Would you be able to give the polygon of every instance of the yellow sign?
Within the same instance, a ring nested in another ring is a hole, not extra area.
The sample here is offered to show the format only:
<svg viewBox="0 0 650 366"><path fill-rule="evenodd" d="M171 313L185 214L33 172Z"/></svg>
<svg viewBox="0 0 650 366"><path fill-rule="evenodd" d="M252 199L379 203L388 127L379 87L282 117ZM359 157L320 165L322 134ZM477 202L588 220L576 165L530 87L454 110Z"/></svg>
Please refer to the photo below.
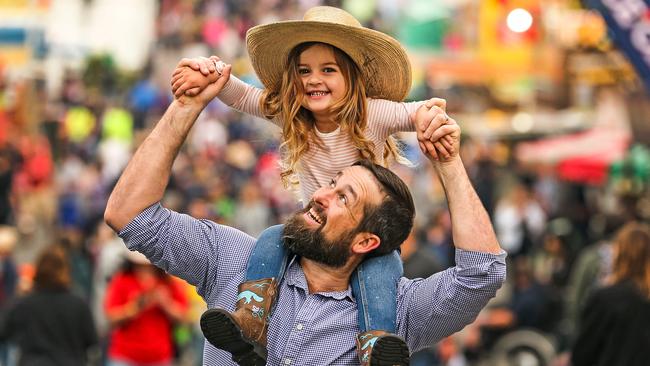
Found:
<svg viewBox="0 0 650 366"><path fill-rule="evenodd" d="M516 77L532 72L534 47L537 40L536 33L539 28L539 13L533 10L538 8L539 2L535 0L504 1L496 0L486 0L481 2L479 11L478 52L479 59L484 63L484 67L493 69L499 75ZM532 24L529 31L518 33L508 28L508 16L514 9L523 9L532 15ZM503 69L503 73L497 71Z"/></svg>

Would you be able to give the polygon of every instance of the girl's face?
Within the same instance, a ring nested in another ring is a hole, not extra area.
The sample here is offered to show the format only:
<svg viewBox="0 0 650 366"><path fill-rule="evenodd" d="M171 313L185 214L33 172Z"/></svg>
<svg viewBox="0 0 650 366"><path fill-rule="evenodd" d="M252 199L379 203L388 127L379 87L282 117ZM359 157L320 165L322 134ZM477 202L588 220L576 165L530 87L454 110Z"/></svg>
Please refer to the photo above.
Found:
<svg viewBox="0 0 650 366"><path fill-rule="evenodd" d="M321 44L317 44L310 47L301 53L299 59L298 71L304 88L305 94L303 101L303 107L311 111L317 120L331 120L331 115L330 109L332 105L343 98L345 94L345 80L340 67L336 61L332 48Z"/></svg>

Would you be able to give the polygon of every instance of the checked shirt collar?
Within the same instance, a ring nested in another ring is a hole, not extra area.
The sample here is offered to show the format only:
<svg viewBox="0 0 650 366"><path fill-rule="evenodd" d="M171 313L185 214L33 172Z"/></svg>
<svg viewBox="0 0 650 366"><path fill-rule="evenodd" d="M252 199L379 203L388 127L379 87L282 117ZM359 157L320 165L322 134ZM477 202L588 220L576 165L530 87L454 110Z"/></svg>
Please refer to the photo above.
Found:
<svg viewBox="0 0 650 366"><path fill-rule="evenodd" d="M286 270L284 278L288 286L294 287L302 289L306 293L308 293L308 287L304 272L300 264L298 255L294 255L289 262L287 272ZM336 300L343 300L347 298L351 301L355 302L349 283L348 287L345 291L322 292L316 293L319 295L332 298Z"/></svg>

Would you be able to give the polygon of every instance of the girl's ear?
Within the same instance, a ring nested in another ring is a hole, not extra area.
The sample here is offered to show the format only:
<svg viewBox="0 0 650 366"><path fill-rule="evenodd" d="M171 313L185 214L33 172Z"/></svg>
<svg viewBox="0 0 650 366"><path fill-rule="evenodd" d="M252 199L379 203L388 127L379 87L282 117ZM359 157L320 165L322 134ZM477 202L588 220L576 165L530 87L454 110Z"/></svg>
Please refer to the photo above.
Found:
<svg viewBox="0 0 650 366"><path fill-rule="evenodd" d="M353 253L358 254L366 254L379 247L381 242L380 238L376 235L371 233L364 232L362 233L357 233L353 241L351 249Z"/></svg>

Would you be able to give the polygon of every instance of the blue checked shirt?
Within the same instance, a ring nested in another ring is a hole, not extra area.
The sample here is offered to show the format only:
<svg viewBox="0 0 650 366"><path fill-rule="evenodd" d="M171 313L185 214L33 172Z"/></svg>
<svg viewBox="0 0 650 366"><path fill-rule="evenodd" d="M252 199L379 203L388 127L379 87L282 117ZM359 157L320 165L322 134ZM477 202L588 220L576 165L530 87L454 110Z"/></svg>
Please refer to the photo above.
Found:
<svg viewBox="0 0 650 366"><path fill-rule="evenodd" d="M144 210L119 233L129 248L145 254L154 264L194 285L210 307L218 307L233 311L237 297L237 287L244 279L247 262L256 239L236 229L168 210L157 203ZM359 365L355 347L355 337L358 332L356 303L350 290L309 294L305 276L298 261L292 261L279 287L279 298L268 329L268 365ZM397 313L397 333L405 338L412 352L427 347L471 323L505 280L505 253L498 255L456 250L457 266L438 273L426 279L400 279L398 286ZM217 366L234 365L229 353L220 350L205 342L204 364Z"/></svg>

